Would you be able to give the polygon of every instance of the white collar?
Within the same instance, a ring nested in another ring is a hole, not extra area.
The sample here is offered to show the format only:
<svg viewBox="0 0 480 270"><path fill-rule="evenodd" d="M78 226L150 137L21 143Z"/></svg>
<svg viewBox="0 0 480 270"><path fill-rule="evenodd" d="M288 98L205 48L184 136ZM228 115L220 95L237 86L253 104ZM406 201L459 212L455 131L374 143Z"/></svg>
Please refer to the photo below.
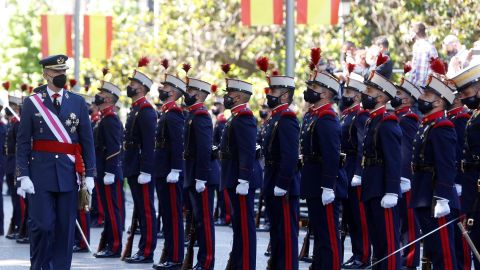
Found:
<svg viewBox="0 0 480 270"><path fill-rule="evenodd" d="M47 92L50 97L52 97L52 95L56 93L47 86ZM61 96L59 97L63 97L63 93L64 89L63 88L57 93Z"/></svg>

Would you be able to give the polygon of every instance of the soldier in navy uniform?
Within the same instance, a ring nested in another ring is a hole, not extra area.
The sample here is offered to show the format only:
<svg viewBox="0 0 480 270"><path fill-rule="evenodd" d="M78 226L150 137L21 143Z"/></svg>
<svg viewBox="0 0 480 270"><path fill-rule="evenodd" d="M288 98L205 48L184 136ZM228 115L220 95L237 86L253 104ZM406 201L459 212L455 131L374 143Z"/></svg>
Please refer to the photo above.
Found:
<svg viewBox="0 0 480 270"><path fill-rule="evenodd" d="M364 82L368 87L362 94L362 108L369 110L369 118L366 125L365 136L363 142L363 153L362 161L363 171L361 176L362 190L362 199L364 203L370 237L373 249L372 264L392 253L399 248L399 214L397 204L400 191L400 184L401 168L397 165L401 164L401 138L402 134L397 117L386 112L386 103L396 95L396 88L391 82L375 71L371 71L369 78ZM400 269L401 262L398 254L391 256L375 265L373 269Z"/></svg>
<svg viewBox="0 0 480 270"><path fill-rule="evenodd" d="M30 251L31 269L70 269L71 264L78 191L78 175L85 175L85 185L90 195L94 187L95 162L93 138L88 113L88 106L82 97L62 89L66 82L67 56L63 55L54 55L39 61L43 68L43 77L49 82L40 92L25 99L22 112L22 120L18 129L17 142L17 177L21 184L21 189L28 194L29 206Z"/></svg>
<svg viewBox="0 0 480 270"><path fill-rule="evenodd" d="M395 114L399 119L399 124L402 131L401 150L402 157L401 164L401 170L400 187L402 195L399 199L400 235L402 245L406 245L420 237L420 228L414 210L410 207L411 193L411 181L412 177L411 164L414 137L418 130L419 122L419 116L411 109L421 94L421 91L412 83L402 77L401 83L397 87L397 91L396 95L391 101L391 105L395 110ZM420 258L420 241L406 248L402 255L402 266L408 269L415 269L419 266Z"/></svg>
<svg viewBox="0 0 480 270"><path fill-rule="evenodd" d="M272 110L271 116L268 121L264 131L262 148L265 159L264 182L262 191L265 197L266 206L268 206L271 225L270 229L271 255L269 262L269 269L298 269L298 229L300 182L298 167L299 148L298 141L300 128L296 115L289 107L292 101L294 92L291 81L288 85L270 85L271 92L267 96L267 104Z"/></svg>
<svg viewBox="0 0 480 270"><path fill-rule="evenodd" d="M97 168L96 188L98 195L101 200L99 205L103 205L105 211L102 235L103 241L98 252L93 255L97 258L119 258L122 250L122 233L123 229L122 216L120 204L122 203L121 190L123 187L123 177L121 159L123 132L123 126L115 110L115 105L121 95L120 89L115 85L106 81L102 81L99 93L95 95L94 104L99 107L101 117L100 117L94 130L95 149Z"/></svg>
<svg viewBox="0 0 480 270"><path fill-rule="evenodd" d="M361 97L361 92L365 91L366 87L363 76L351 72L348 76L344 86L340 104L340 108L342 111L341 123L342 131L341 152L346 154L344 169L348 180L349 178L348 193L348 198L343 202L342 223L347 226L350 237L352 248L352 256L341 266L346 269L358 269L370 265L371 248L365 211L365 206L361 199L361 181L362 169L361 165L362 153L362 142L364 135L364 131L365 124L368 118L368 112L360 107Z"/></svg>
<svg viewBox="0 0 480 270"><path fill-rule="evenodd" d="M410 201L410 207L414 208L422 231L425 234L442 227L439 231L424 239L424 252L431 261L434 269L456 269L457 265L454 247L454 234L455 224L452 223L445 227L446 224L456 217L459 206L459 201L455 185L456 168L455 163L456 159L455 152L457 138L453 123L445 117L445 109L451 105L455 97L452 90L437 77L430 75L424 88L424 92L418 99L418 109L424 116L418 131L413 142L413 149L412 166L413 176L411 184L412 193Z"/></svg>
<svg viewBox="0 0 480 270"><path fill-rule="evenodd" d="M186 83L174 75L166 74L163 84L163 88L159 88L159 97L162 102L161 114L157 126L155 148L155 162L156 166L154 174L157 184L160 203L162 206L161 216L163 221L164 236L165 240L161 258L159 263L153 266L154 269L180 269L184 258L184 233L182 209L183 205L183 176L184 172L183 165L183 130L185 120L182 111L176 102L186 91Z"/></svg>
<svg viewBox="0 0 480 270"><path fill-rule="evenodd" d="M155 110L147 100L145 96L150 90L153 82L148 76L138 70L135 70L133 76L129 77L130 83L127 87L127 96L131 98L132 102L131 108L125 125L124 142L124 156L123 173L127 180L132 193L134 202L135 214L133 218L138 218L141 236L138 246L139 250L129 258L125 259L127 263L153 263L153 254L156 247L157 236L156 215L154 203L155 181L152 181L155 141L155 130L157 119L157 114ZM143 66L140 60L139 67Z"/></svg>
<svg viewBox="0 0 480 270"><path fill-rule="evenodd" d="M213 218L213 199L215 186L219 184L217 179L211 177L211 154L213 131L211 118L204 104L206 97L210 94L211 86L209 83L196 79L188 78L187 93L184 93L184 100L190 115L186 119L184 134L184 158L185 162L184 183L184 188L187 189L190 203L193 211L195 230L197 236L199 248L197 256L197 263L194 268L197 270L209 270L214 269L215 241L215 234Z"/></svg>
<svg viewBox="0 0 480 270"><path fill-rule="evenodd" d="M4 210L3 203L3 179L5 175L6 155L5 151L0 151L0 236L4 236L4 213L3 208ZM0 147L3 147L5 144L7 132L7 126L1 119L0 122ZM4 106L3 102L4 101L0 100L0 112L3 110Z"/></svg>
<svg viewBox="0 0 480 270"><path fill-rule="evenodd" d="M226 269L255 269L256 259L256 232L254 218L254 206L255 190L261 186L261 182L254 176L254 167L256 151L256 139L257 131L256 120L248 106L248 103L252 94L252 85L247 82L235 79L226 79L226 89L227 93L224 97L224 102L225 108L230 110L232 114L228 120L222 135L220 146L221 172L222 175L221 180L220 190L226 190L231 201L232 209L233 246L230 255L230 264Z"/></svg>
<svg viewBox="0 0 480 270"><path fill-rule="evenodd" d="M340 90L340 85L337 79L325 71L315 71L307 83L307 89L304 93L304 99L310 106L303 119L300 138L300 154L302 158L302 164L300 190L301 197L306 198L308 210L309 225L314 235L313 261L311 269L340 269L341 261L341 249L339 233L339 213L335 205L336 194L340 184L336 181L339 174L341 129L338 117L332 107L334 98Z"/></svg>

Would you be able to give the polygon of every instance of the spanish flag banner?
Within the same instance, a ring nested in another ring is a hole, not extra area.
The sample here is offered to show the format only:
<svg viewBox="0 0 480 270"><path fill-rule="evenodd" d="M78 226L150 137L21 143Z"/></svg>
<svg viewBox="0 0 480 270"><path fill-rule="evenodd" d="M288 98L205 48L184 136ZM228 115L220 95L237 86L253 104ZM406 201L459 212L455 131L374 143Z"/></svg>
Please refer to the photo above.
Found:
<svg viewBox="0 0 480 270"><path fill-rule="evenodd" d="M83 47L83 58L94 58L100 60L108 60L111 56L112 28L112 16L94 15L84 15L84 24Z"/></svg>
<svg viewBox="0 0 480 270"><path fill-rule="evenodd" d="M270 25L275 24L279 25L283 24L283 0L241 0L241 14L242 24L246 26L253 26Z"/></svg>
<svg viewBox="0 0 480 270"><path fill-rule="evenodd" d="M338 22L338 15L340 0L297 0L297 24L309 24L332 25L336 25Z"/></svg>
<svg viewBox="0 0 480 270"><path fill-rule="evenodd" d="M41 32L42 36L41 49L43 57L45 57L54 54L64 54L70 57L73 56L72 45L72 15L41 15Z"/></svg>

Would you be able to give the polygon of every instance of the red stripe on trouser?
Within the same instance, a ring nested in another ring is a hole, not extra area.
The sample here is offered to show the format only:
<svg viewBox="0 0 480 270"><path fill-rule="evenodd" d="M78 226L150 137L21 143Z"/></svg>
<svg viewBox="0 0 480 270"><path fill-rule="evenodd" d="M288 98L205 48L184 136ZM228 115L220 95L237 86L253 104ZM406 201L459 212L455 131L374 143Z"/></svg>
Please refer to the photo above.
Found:
<svg viewBox="0 0 480 270"><path fill-rule="evenodd" d="M230 223L231 217L231 213L230 204L231 204L228 192L225 188L224 192L224 196L225 210L226 213L225 220L226 223Z"/></svg>
<svg viewBox="0 0 480 270"><path fill-rule="evenodd" d="M328 229L330 238L330 242L332 251L332 269L339 270L340 268L340 260L338 252L337 231L335 227L335 219L333 211L333 203L331 203L325 206L326 210L326 213Z"/></svg>
<svg viewBox="0 0 480 270"><path fill-rule="evenodd" d="M211 235L210 218L210 214L208 198L208 188L204 188L206 189L201 193L202 204L203 208L203 219L205 231L206 249L206 256L204 266L206 269L210 269L210 268L213 258L212 238Z"/></svg>
<svg viewBox="0 0 480 270"><path fill-rule="evenodd" d="M104 215L104 211L100 196L99 192L97 192L96 193L96 197L98 209L97 222L97 224L101 224L103 221ZM97 184L95 187L97 188ZM98 191L98 189L96 190Z"/></svg>
<svg viewBox="0 0 480 270"><path fill-rule="evenodd" d="M117 184L117 203L119 210L120 219L122 222L122 224L124 219L123 212L123 208L122 191L122 183L123 183L120 179Z"/></svg>
<svg viewBox="0 0 480 270"><path fill-rule="evenodd" d="M146 231L147 229L146 236L146 243L144 251L144 255L145 257L149 256L153 247L152 248L153 227L153 223L150 206L149 191L149 189L148 184L144 184L143 187L143 191L144 205L146 220Z"/></svg>
<svg viewBox="0 0 480 270"><path fill-rule="evenodd" d="M238 195L240 207L241 220L241 231L243 244L242 247L243 249L242 254L243 266L242 270L248 270L249 268L249 241L248 222L247 213L246 196Z"/></svg>
<svg viewBox="0 0 480 270"><path fill-rule="evenodd" d="M361 199L361 186L358 186L356 190L357 192L358 204L359 206L360 222L362 233L362 238L363 248L362 253L363 251L362 258L362 262L367 262L369 259L369 250L370 250L369 246L368 229L366 219L366 215L365 211L364 204Z"/></svg>
<svg viewBox="0 0 480 270"><path fill-rule="evenodd" d="M393 253L395 249L394 242L394 231L393 226L391 209L384 209L385 221L387 241L387 254L389 254ZM387 260L388 264L388 269L395 270L395 255L394 255L390 256Z"/></svg>
<svg viewBox="0 0 480 270"><path fill-rule="evenodd" d="M22 196L17 196L19 197L19 201L21 212L21 223L23 223L25 218L25 210L26 208L24 198L20 197Z"/></svg>
<svg viewBox="0 0 480 270"><path fill-rule="evenodd" d="M79 210L79 214L81 226L81 230L82 230L86 238L88 239L86 219L85 212L83 210ZM80 243L80 247L82 248L86 248L86 244L83 239L83 237L81 237Z"/></svg>
<svg viewBox="0 0 480 270"><path fill-rule="evenodd" d="M291 232L290 225L291 227L290 218L290 208L289 203L287 197L284 196L282 199L283 205L283 215L284 227L285 249L285 270L291 270L292 268L291 256L294 255L290 253L292 253Z"/></svg>
<svg viewBox="0 0 480 270"><path fill-rule="evenodd" d="M114 213L113 199L111 195L111 187L112 186L109 185L105 186L105 190L107 206L108 214L110 216L110 220L112 228L113 237L114 239L112 247L112 252L116 253L117 252L120 245L119 235L118 228L116 221L116 217Z"/></svg>
<svg viewBox="0 0 480 270"><path fill-rule="evenodd" d="M172 183L173 184L167 184L169 185L170 197L170 208L172 212L172 220L173 242L173 258L172 258L174 262L178 262L179 261L178 254L178 234L179 236L178 227L179 222L178 219L177 207L176 196L176 184Z"/></svg>
<svg viewBox="0 0 480 270"><path fill-rule="evenodd" d="M446 226L439 230L442 247L443 256L444 268L446 270L453 269L453 267L451 259L450 247L448 235L448 230ZM447 223L445 217L441 217L443 218L438 218L439 227L440 226L442 226Z"/></svg>
<svg viewBox="0 0 480 270"><path fill-rule="evenodd" d="M416 237L415 234L415 223L414 210L410 208L411 191L405 192L406 198L405 197L406 202L407 213L408 233L408 242L410 243L414 241ZM409 247L409 251L406 260L406 266L411 267L413 267L416 248L416 247L415 243Z"/></svg>

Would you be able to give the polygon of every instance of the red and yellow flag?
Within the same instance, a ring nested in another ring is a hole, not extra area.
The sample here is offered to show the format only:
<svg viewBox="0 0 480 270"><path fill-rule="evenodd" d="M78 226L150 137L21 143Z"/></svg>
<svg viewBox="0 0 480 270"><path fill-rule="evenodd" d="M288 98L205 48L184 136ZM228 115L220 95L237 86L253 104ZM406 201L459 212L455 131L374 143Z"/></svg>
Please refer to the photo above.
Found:
<svg viewBox="0 0 480 270"><path fill-rule="evenodd" d="M283 0L241 0L241 14L242 24L247 26L260 25L270 25L275 24L279 25L283 24Z"/></svg>
<svg viewBox="0 0 480 270"><path fill-rule="evenodd" d="M72 47L72 15L42 15L41 20L42 48L41 48L43 57L45 57L54 54L64 54L68 56L73 56Z"/></svg>
<svg viewBox="0 0 480 270"><path fill-rule="evenodd" d="M330 25L334 25L338 23L338 15L340 0L297 0L297 24L313 24Z"/></svg>
<svg viewBox="0 0 480 270"><path fill-rule="evenodd" d="M86 58L93 58L101 60L105 60L110 58L111 54L112 28L112 16L94 15L84 15L84 24L83 47L83 56Z"/></svg>

